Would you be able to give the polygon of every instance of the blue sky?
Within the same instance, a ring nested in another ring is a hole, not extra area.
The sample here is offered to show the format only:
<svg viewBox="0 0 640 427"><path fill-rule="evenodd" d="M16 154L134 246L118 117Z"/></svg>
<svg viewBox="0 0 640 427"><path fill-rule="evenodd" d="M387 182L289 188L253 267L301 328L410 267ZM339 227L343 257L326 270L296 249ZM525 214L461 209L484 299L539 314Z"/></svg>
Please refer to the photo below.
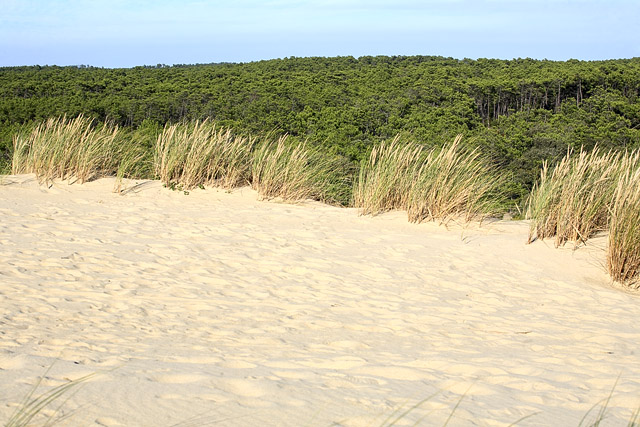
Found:
<svg viewBox="0 0 640 427"><path fill-rule="evenodd" d="M216 1L190 0L39 0L0 0L0 66L31 65L73 65L84 64L107 67L130 67L138 65L225 62L241 62L295 56L434 55L458 58L530 58L560 60L573 58L588 60L640 57L640 0L341 0L238 0Z"/></svg>

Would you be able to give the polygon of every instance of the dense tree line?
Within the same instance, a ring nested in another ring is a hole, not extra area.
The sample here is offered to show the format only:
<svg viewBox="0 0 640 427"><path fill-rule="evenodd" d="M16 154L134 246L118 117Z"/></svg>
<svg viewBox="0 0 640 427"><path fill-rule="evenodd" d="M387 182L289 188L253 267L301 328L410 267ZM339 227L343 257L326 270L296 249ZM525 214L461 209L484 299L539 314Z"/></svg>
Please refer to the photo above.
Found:
<svg viewBox="0 0 640 427"><path fill-rule="evenodd" d="M8 161L11 136L20 126L53 116L82 114L133 128L155 128L168 122L209 118L240 133L256 134L273 131L308 140L354 161L362 159L373 144L401 133L420 143L436 146L462 132L467 143L480 146L499 166L513 174L509 190L515 200L531 188L543 160L554 160L565 154L567 147L627 148L640 146L640 58L590 62L573 60L560 62L525 59L507 60L480 59L476 60L421 56L386 57L289 58L240 64L220 64L137 67L129 69L105 69L86 66L72 67L42 66L0 68L0 167Z"/></svg>

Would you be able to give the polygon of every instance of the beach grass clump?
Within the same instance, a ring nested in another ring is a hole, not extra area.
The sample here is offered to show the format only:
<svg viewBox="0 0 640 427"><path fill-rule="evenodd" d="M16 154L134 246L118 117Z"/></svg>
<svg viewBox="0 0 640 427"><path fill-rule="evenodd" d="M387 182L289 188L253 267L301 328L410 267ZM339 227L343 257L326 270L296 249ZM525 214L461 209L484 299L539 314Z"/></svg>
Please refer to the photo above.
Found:
<svg viewBox="0 0 640 427"><path fill-rule="evenodd" d="M531 220L528 242L553 236L557 247L571 240L576 243L584 242L595 234L601 231L608 231L607 268L609 273L614 280L630 286L637 283L640 267L640 149L629 152L613 152L601 153L597 148L588 153L582 150L577 156L572 156L570 150L551 172L547 164L543 166L540 179L534 188L527 202L526 217Z"/></svg>
<svg viewBox="0 0 640 427"><path fill-rule="evenodd" d="M416 180L416 174L425 153L425 148L419 144L403 142L397 135L391 142L384 141L373 148L367 160L361 162L359 173L353 191L353 205L360 209L362 215L374 215L393 210L407 210L409 193Z"/></svg>
<svg viewBox="0 0 640 427"><path fill-rule="evenodd" d="M136 145L132 145L131 148L125 151L121 154L115 174L116 178L113 191L117 193L122 193L125 189L124 179L149 179L153 177L151 172L152 162L150 158L149 151L142 146Z"/></svg>
<svg viewBox="0 0 640 427"><path fill-rule="evenodd" d="M597 233L608 229L611 216L611 207L617 187L621 179L640 166L640 154L637 150L633 152L609 152L601 153L597 147L590 152L582 150L574 157L570 149L564 158L550 171L547 164L543 164L540 179L534 187L526 203L526 218L531 220L528 242L554 237L556 246L561 246L568 241L582 243Z"/></svg>
<svg viewBox="0 0 640 427"><path fill-rule="evenodd" d="M481 155L478 149L468 149L461 145L462 136L458 135L453 142L439 149L433 149L428 152L417 171L408 195L407 213L411 222L436 221L446 222L457 217L465 222L475 220L481 221L487 217L498 213L502 204L501 187L505 178L495 170Z"/></svg>
<svg viewBox="0 0 640 427"><path fill-rule="evenodd" d="M607 269L612 278L621 283L633 286L638 285L640 273L640 167L634 169L628 168L618 181L611 203L607 256Z"/></svg>
<svg viewBox="0 0 640 427"><path fill-rule="evenodd" d="M13 141L12 174L35 173L40 182L50 182L54 179L75 179L83 183L102 176L112 175L117 171L119 160L126 149L121 139L119 127L108 123L98 124L82 115L72 119L66 117L52 118L15 135Z"/></svg>
<svg viewBox="0 0 640 427"><path fill-rule="evenodd" d="M154 154L154 150L158 137L164 128L155 121L144 120L136 129L123 129L124 133L123 137L126 141L128 148L121 158L116 175L118 178L123 177L134 179L154 179L155 175Z"/></svg>
<svg viewBox="0 0 640 427"><path fill-rule="evenodd" d="M251 150L254 143L252 139L233 135L230 129L224 129L209 120L187 123L167 124L158 136L154 154L155 174L166 186L173 186L178 185L187 190L199 186L214 186L228 189L244 185L249 183L251 170Z"/></svg>
<svg viewBox="0 0 640 427"><path fill-rule="evenodd" d="M252 176L251 185L263 198L268 199L278 198L284 201L293 202L308 199L316 200L331 204L344 205L350 199L351 177L351 171L345 159L324 152L304 142L296 141L285 135L276 139L268 138L258 145L253 153L252 164Z"/></svg>
<svg viewBox="0 0 640 427"><path fill-rule="evenodd" d="M398 136L390 143L383 143L373 149L368 159L361 163L360 173L354 188L354 206L360 208L362 214L376 214L391 210L407 210L409 221L418 222L433 220L444 222L460 217L466 222L476 219L481 220L487 216L498 212L501 199L499 189L503 179L482 157L478 150L470 150L461 146L461 136L457 136L453 142L440 148L429 149L414 143L403 143Z"/></svg>
<svg viewBox="0 0 640 427"><path fill-rule="evenodd" d="M590 152L582 150L574 157L570 149L567 154L551 171L547 164L543 165L539 182L534 187L527 201L526 216L531 221L528 241L555 237L555 246L560 246L569 241L578 243L584 242L598 232L607 230L609 218L609 207L618 179L626 164L624 154L612 152L602 153L596 148Z"/></svg>

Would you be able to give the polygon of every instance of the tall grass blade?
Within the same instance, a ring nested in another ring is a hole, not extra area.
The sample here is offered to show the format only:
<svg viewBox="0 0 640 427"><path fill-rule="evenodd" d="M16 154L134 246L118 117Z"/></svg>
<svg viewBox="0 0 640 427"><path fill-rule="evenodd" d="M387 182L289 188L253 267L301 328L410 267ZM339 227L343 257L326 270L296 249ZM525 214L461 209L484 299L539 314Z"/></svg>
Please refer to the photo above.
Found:
<svg viewBox="0 0 640 427"><path fill-rule="evenodd" d="M6 423L4 427L23 427L29 425L35 417L43 411L46 407L66 394L71 390L96 375L95 373L89 374L56 387L37 396L34 396L42 381L53 365L50 365L42 376L38 380L27 395L23 399L18 407ZM45 425L52 425L55 416L60 408L58 408L50 417Z"/></svg>
<svg viewBox="0 0 640 427"><path fill-rule="evenodd" d="M606 416L607 409L613 395L615 389L619 380L619 376L615 382L608 396L604 399L600 401L601 405L595 420L588 424L588 427L598 427L602 422ZM596 408L597 404L596 404L584 415L579 424L579 427L583 426L589 414Z"/></svg>
<svg viewBox="0 0 640 427"><path fill-rule="evenodd" d="M393 426L405 417L410 413L424 404L442 392L442 390L439 390L434 393L426 398L421 400L415 404L401 412L402 407L395 409L383 422L379 427L389 427Z"/></svg>

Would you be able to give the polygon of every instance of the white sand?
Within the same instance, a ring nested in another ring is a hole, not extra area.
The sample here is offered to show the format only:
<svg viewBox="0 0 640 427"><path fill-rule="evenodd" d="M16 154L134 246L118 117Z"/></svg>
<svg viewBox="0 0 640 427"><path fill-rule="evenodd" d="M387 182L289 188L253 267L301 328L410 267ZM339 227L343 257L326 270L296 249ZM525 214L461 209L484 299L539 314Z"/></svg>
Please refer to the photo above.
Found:
<svg viewBox="0 0 640 427"><path fill-rule="evenodd" d="M48 189L37 184L32 175L3 177L0 186L0 421L4 421L46 368L56 361L43 383L43 389L92 372L102 372L65 403L61 413L72 415L62 425L169 425L280 426L379 425L398 408L407 409L424 398L431 398L405 416L397 425L412 425L422 418L425 425L442 425L466 391L449 425L507 425L533 413L519 426L576 425L589 409L607 397L619 376L604 425L625 425L640 399L640 297L615 288L604 273L603 240L578 250L554 248L550 241L526 245L527 223L502 221L466 230L408 223L403 212L360 218L355 211L310 203L291 205L260 201L250 188L228 193L211 189L192 191L188 196L162 188L158 182L146 182L125 196L112 193L113 180L101 180L83 185L57 184Z"/></svg>

